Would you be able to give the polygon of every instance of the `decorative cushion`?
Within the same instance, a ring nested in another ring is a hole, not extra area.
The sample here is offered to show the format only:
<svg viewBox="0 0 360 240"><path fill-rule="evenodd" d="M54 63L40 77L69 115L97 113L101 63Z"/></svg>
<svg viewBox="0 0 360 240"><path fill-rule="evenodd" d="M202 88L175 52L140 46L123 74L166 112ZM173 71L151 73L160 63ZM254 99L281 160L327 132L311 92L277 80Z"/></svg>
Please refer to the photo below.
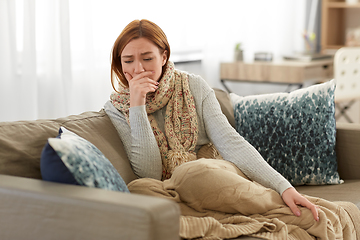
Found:
<svg viewBox="0 0 360 240"><path fill-rule="evenodd" d="M119 174L107 158L93 144L81 137L61 126L58 137L49 139L42 152L40 161L41 173L43 179L49 181L72 184L125 192L129 192L129 191L125 183Z"/></svg>
<svg viewBox="0 0 360 240"><path fill-rule="evenodd" d="M288 93L280 93L241 97L233 93L230 95L234 110L236 129L246 140L256 148L267 162L294 185L309 185L338 184L343 182L340 178L337 170L336 151L335 153L336 133L335 108L334 101L335 81L333 80L328 82L311 86Z"/></svg>

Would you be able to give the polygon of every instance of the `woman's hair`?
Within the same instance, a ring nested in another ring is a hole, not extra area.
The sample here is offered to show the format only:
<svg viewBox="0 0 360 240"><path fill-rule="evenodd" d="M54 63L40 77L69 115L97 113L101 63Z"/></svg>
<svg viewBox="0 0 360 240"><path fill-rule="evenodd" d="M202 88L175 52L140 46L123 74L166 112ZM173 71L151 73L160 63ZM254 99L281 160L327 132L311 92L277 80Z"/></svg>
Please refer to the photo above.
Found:
<svg viewBox="0 0 360 240"><path fill-rule="evenodd" d="M170 47L165 34L159 26L152 22L148 20L142 19L144 20L135 20L131 22L125 27L116 40L113 47L111 57L111 83L114 90L117 91L117 88L114 83L115 79L118 84L128 87L128 83L122 70L121 58L121 54L126 45L131 41L143 37L151 41L158 47L161 54L166 50L167 59L165 64L162 69L162 73L160 79L165 71L168 60L170 56Z"/></svg>

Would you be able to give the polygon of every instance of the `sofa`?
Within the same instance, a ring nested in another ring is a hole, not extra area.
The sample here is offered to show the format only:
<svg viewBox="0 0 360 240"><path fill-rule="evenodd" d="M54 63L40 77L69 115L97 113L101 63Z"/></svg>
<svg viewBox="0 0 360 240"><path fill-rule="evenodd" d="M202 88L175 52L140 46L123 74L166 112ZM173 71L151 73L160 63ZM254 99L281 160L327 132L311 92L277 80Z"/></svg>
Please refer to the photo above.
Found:
<svg viewBox="0 0 360 240"><path fill-rule="evenodd" d="M61 125L94 144L109 160L127 184L137 178L131 167L118 134L104 110L97 112L88 112L56 119L43 119L31 121L0 122L0 239L117 239L166 240L179 239L179 222L180 210L176 203L165 199L153 197L74 185L50 182L42 180L40 169L40 158L42 150L48 139L56 136ZM337 123L336 138L336 150L339 174L344 183L339 185L303 186L295 187L303 194L324 198L331 201L350 201L360 207L360 124ZM223 91L215 88L215 92L223 112L227 117L230 123L234 126L234 114L229 95ZM243 236L238 239L252 239L254 238Z"/></svg>

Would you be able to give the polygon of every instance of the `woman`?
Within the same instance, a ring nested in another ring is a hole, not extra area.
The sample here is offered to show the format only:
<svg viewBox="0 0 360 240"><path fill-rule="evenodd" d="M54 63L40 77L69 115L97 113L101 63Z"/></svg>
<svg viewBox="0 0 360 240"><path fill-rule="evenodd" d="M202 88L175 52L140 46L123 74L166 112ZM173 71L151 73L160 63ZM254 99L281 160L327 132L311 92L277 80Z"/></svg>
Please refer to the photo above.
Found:
<svg viewBox="0 0 360 240"><path fill-rule="evenodd" d="M105 109L120 135L134 172L141 178L151 178L162 180L170 178L175 168L186 162L195 160L197 153L201 147L210 143L214 145L223 159L233 163L250 179L278 192L294 214L299 217L301 213L297 205L310 209L315 220L319 221L317 207L297 192L288 181L272 168L250 144L233 129L222 112L213 91L201 77L174 69L174 65L169 61L170 49L166 36L157 25L147 20L135 20L127 25L115 42L112 53L111 74L113 87L116 91L111 96L111 100L105 104ZM114 79L118 80L114 84Z"/></svg>

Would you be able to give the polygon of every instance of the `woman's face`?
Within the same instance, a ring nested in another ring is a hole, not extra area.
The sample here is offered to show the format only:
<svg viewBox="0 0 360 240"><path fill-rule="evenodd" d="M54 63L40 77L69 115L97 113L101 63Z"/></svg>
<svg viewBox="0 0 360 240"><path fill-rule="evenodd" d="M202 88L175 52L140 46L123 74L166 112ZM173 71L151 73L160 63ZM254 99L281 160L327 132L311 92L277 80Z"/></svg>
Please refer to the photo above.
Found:
<svg viewBox="0 0 360 240"><path fill-rule="evenodd" d="M159 79L162 73L162 68L165 64L167 59L166 50L162 53L160 53L160 49L151 41L146 38L139 38L131 41L126 45L121 54L122 70L124 74L127 73L133 78L139 74L145 71L152 71L153 73L150 78L155 81L159 81Z"/></svg>

